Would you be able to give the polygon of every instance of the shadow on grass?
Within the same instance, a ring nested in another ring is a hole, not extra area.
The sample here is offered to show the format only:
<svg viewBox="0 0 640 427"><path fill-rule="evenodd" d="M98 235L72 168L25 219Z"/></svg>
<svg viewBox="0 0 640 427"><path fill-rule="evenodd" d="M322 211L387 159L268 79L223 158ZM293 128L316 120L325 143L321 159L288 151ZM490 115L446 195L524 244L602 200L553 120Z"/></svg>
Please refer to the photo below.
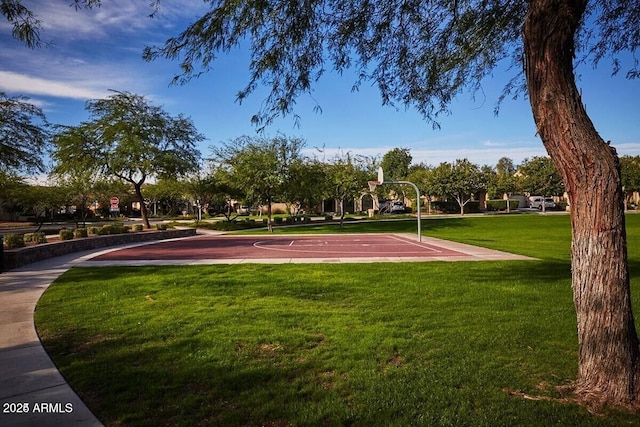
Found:
<svg viewBox="0 0 640 427"><path fill-rule="evenodd" d="M491 268L487 268L486 264L482 265L478 262L478 267L474 269L475 277L480 281L486 281L490 283L500 281L510 280L509 279L526 282L530 281L538 285L541 283L554 283L571 279L571 267L570 263L566 262L551 260L517 261L519 262L505 261L491 262Z"/></svg>
<svg viewBox="0 0 640 427"><path fill-rule="evenodd" d="M197 338L174 338L169 342L154 340L145 341L143 337L119 336L81 337L77 330L65 332L45 342L46 350L54 356L62 373L77 387L76 391L105 425L201 425L205 420L207 425L289 425L289 421L297 418L298 405L291 403L304 401L309 407L333 405L334 411L328 414L322 409L311 410L303 417L312 425L337 425L344 419L344 414L336 414L335 407L347 407L346 398L334 390L332 373L315 371L313 364L299 359L293 360L276 348L235 344L235 355L221 362L217 353L208 351L212 344ZM298 387L292 387L292 382L298 383Z"/></svg>

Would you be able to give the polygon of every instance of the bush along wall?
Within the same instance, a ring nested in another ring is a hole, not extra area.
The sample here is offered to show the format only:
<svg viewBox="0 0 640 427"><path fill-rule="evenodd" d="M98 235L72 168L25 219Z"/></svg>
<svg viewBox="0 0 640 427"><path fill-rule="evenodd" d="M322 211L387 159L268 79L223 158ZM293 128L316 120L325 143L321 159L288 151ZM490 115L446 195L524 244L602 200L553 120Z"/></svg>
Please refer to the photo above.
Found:
<svg viewBox="0 0 640 427"><path fill-rule="evenodd" d="M73 230L65 230L71 234L71 239L43 245L24 247L23 234L5 235L5 242L8 248L3 253L4 263L4 270L10 270L28 264L46 259L71 253L131 243L187 237L197 234L194 228L187 229L160 231L150 231L142 233L125 233L113 235L97 236L86 239L73 239ZM14 246L17 242L22 242L22 246Z"/></svg>
<svg viewBox="0 0 640 427"><path fill-rule="evenodd" d="M502 199L496 200L487 200L486 205L487 211L506 211L506 200ZM513 211L517 209L519 204L518 200L509 200L509 209Z"/></svg>
<svg viewBox="0 0 640 427"><path fill-rule="evenodd" d="M450 201L435 201L431 202L432 210L440 211L440 212L448 214L460 214L460 208L458 204L454 199ZM480 205L479 201L470 201L465 205L464 209L464 213L480 213Z"/></svg>

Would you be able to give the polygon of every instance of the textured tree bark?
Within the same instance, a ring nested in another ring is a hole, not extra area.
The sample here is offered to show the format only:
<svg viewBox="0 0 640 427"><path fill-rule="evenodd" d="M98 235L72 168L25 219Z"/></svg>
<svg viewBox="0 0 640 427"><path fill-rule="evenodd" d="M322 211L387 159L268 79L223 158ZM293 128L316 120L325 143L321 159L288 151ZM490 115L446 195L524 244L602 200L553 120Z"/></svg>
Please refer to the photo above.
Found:
<svg viewBox="0 0 640 427"><path fill-rule="evenodd" d="M141 186L142 188L142 183L134 183L134 190L139 200L140 204L141 214L142 220L146 229L150 229L151 227L148 217L148 213L147 210L142 193Z"/></svg>
<svg viewBox="0 0 640 427"><path fill-rule="evenodd" d="M592 405L637 405L640 399L639 343L632 312L627 258L624 204L618 157L614 149L601 138L587 114L575 83L573 68L575 34L583 15L588 0L530 0L530 8L523 29L525 53L525 72L532 109L538 132L548 152L562 175L571 204L572 242L572 285L576 312L579 350L579 364L575 389L576 395Z"/></svg>

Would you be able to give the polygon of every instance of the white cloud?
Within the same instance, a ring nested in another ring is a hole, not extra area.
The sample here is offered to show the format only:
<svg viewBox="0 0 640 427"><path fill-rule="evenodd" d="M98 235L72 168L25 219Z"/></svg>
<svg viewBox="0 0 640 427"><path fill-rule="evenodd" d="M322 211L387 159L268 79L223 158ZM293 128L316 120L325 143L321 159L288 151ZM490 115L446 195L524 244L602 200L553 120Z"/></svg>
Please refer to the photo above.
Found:
<svg viewBox="0 0 640 427"><path fill-rule="evenodd" d="M499 148L493 147L485 148L481 145L477 147L469 147L450 149L410 149L414 164L424 163L428 165L436 166L443 162L452 162L458 159L466 158L475 164L495 166L500 158L505 157L511 158L517 164L526 158L548 155L541 143L537 145L517 143L510 144L504 143ZM383 155L393 147L381 146L383 147L357 148L332 148L324 147L322 154L316 148L308 148L302 151L306 155L313 156L323 159L331 159L336 156L346 154L371 156L381 159Z"/></svg>
<svg viewBox="0 0 640 427"><path fill-rule="evenodd" d="M617 152L620 156L624 155L635 156L640 155L640 141L635 143L627 143L615 144L613 145Z"/></svg>
<svg viewBox="0 0 640 427"><path fill-rule="evenodd" d="M134 33L138 36L141 31L150 30L154 28L173 26L172 21L189 19L203 12L207 7L204 3L185 0L174 2L161 2L159 9L152 19L149 15L155 12L148 1L110 0L102 3L100 7L89 9L81 8L77 10L73 7L59 1L52 1L40 2L28 5L42 22L43 33L41 34L43 41L70 40L89 39L93 40L106 38L118 33Z"/></svg>
<svg viewBox="0 0 640 427"><path fill-rule="evenodd" d="M500 158L507 157L513 160L515 164L520 164L524 159L539 156L549 156L541 142L497 142L492 144L482 143L474 147L464 147L447 149L433 148L435 149L411 148L410 152L412 156L414 164L424 163L432 166L436 166L443 162L452 162L458 159L466 158L475 164L495 166ZM354 155L364 155L381 159L383 155L395 147L387 146L365 148L349 147L338 148L324 147L321 153L316 147L304 149L303 154L329 160L337 156L341 156L347 153ZM615 147L619 155L640 155L640 142L615 144ZM433 144L422 143L421 147L437 146Z"/></svg>
<svg viewBox="0 0 640 427"><path fill-rule="evenodd" d="M106 95L108 90L101 90L86 84L86 82L70 82L50 80L34 77L12 72L0 71L0 89L7 92L31 95L47 96L85 100L93 98L100 98Z"/></svg>

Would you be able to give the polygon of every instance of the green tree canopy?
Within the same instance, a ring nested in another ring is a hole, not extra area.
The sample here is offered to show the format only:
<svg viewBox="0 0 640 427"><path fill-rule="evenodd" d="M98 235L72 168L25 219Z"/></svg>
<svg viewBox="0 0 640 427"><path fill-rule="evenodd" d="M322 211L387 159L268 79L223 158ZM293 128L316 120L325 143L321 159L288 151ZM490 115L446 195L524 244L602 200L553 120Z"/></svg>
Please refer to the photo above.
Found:
<svg viewBox="0 0 640 427"><path fill-rule="evenodd" d="M342 227L346 211L344 206L347 201L357 199L367 187L367 182L373 174L373 160L364 156L354 156L349 153L337 157L327 165L327 170L330 184L332 188L331 196L340 202L340 226Z"/></svg>
<svg viewBox="0 0 640 427"><path fill-rule="evenodd" d="M303 140L280 135L274 138L242 136L226 143L221 147L213 149L214 158L212 162L230 167L231 177L237 187L243 190L246 200L252 200L266 205L268 210L268 226L271 231L271 204L275 199L284 195L284 190L290 178L292 165L300 159L300 149L306 144Z"/></svg>
<svg viewBox="0 0 640 427"><path fill-rule="evenodd" d="M480 169L477 165L472 163L467 159L459 159L452 163L444 162L432 170L432 184L436 194L454 198L460 207L460 214L464 216L464 206L473 199L474 194L481 190L486 189L486 183L483 175Z"/></svg>
<svg viewBox="0 0 640 427"><path fill-rule="evenodd" d="M44 114L41 109L28 102L27 98L21 97L7 97L5 93L0 92L0 169L8 170L44 172L42 157L49 141L48 124Z"/></svg>
<svg viewBox="0 0 640 427"><path fill-rule="evenodd" d="M196 129L191 120L180 115L173 117L161 108L152 105L142 96L125 92L116 92L108 98L89 101L86 108L91 116L90 120L73 127L63 127L54 137L54 147L53 158L56 163L54 171L60 174L73 174L79 171L91 170L103 176L114 176L132 185L141 205L141 213L146 226L150 227L141 187L149 177L163 178L167 177L176 178L189 172L198 170L200 154L195 144L205 139Z"/></svg>
<svg viewBox="0 0 640 427"><path fill-rule="evenodd" d="M564 192L564 186L561 178L551 158L544 156L537 156L530 159L525 159L519 167L518 171L520 175L520 185L523 191L535 195L547 196L562 195Z"/></svg>
<svg viewBox="0 0 640 427"><path fill-rule="evenodd" d="M634 192L640 192L640 156L623 156L620 158L621 166L622 183L627 200L629 199Z"/></svg>

